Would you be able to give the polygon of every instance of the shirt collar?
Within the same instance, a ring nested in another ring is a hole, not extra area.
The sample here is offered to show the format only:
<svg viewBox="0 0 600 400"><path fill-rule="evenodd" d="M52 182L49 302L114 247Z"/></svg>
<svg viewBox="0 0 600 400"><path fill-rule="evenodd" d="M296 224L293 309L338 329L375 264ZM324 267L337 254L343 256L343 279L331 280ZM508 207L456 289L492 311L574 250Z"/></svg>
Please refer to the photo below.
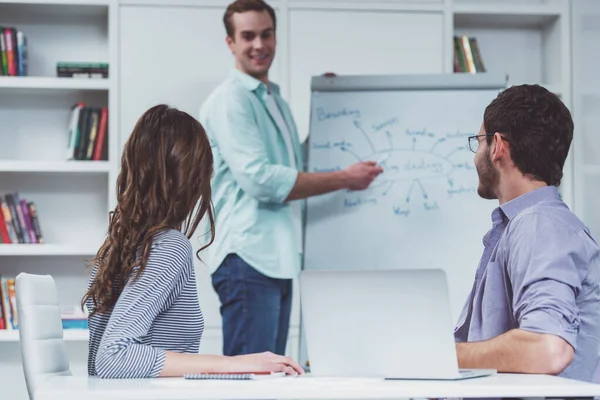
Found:
<svg viewBox="0 0 600 400"><path fill-rule="evenodd" d="M523 210L532 206L546 199L559 199L558 190L556 186L546 186L534 190L505 203L499 207L508 219L512 219Z"/></svg>
<svg viewBox="0 0 600 400"><path fill-rule="evenodd" d="M241 71L236 68L232 68L230 72L230 76L248 90L262 94L267 94L267 85L263 82ZM278 85L270 81L269 82L269 90L274 93L279 95L280 91Z"/></svg>

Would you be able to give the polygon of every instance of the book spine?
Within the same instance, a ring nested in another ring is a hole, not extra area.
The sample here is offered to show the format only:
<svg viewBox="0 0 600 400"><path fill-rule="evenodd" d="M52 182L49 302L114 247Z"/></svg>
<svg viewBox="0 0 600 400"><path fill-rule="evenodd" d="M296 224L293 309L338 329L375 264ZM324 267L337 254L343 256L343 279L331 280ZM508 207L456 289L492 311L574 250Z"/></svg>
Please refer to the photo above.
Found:
<svg viewBox="0 0 600 400"><path fill-rule="evenodd" d="M16 76L15 63L15 52L13 46L13 42L12 31L9 27L4 29L5 39L6 51L8 70L8 76Z"/></svg>
<svg viewBox="0 0 600 400"><path fill-rule="evenodd" d="M0 206L2 209L3 217L4 215L5 226L8 232L10 239L11 243L18 243L18 237L14 228L14 224L12 218L12 214L8 205L6 201L0 199L1 203Z"/></svg>
<svg viewBox="0 0 600 400"><path fill-rule="evenodd" d="M76 153L78 146L78 142L80 139L79 123L79 119L81 114L81 110L84 106L84 103L80 102L73 106L71 114L71 119L69 125L69 140L67 148L67 160L76 160Z"/></svg>
<svg viewBox="0 0 600 400"><path fill-rule="evenodd" d="M38 243L44 243L44 241L40 226L37 210L36 206L34 202L30 202L28 203L29 211L33 227L37 240Z"/></svg>
<svg viewBox="0 0 600 400"><path fill-rule="evenodd" d="M11 318L11 312L10 301L7 282L7 278L0 278L1 290L0 290L2 297L3 309L5 325L5 329L12 330Z"/></svg>
<svg viewBox="0 0 600 400"><path fill-rule="evenodd" d="M10 319L11 325L14 330L18 329L18 316L16 300L15 283L15 279L7 279L6 284L7 284L9 303L10 309L11 315L10 313L11 318Z"/></svg>
<svg viewBox="0 0 600 400"><path fill-rule="evenodd" d="M17 238L17 243L25 243L23 235L23 231L20 224L19 219L19 215L17 211L16 205L14 201L14 198L12 194L6 194L5 197L6 201L12 217L12 222Z"/></svg>
<svg viewBox="0 0 600 400"><path fill-rule="evenodd" d="M0 61L0 66L2 70L2 75L4 76L8 76L8 62L6 48L6 38L4 32L4 28L0 27Z"/></svg>
<svg viewBox="0 0 600 400"><path fill-rule="evenodd" d="M22 31L17 31L17 48L18 70L18 76L26 76L27 54L25 46L25 40L24 35Z"/></svg>
<svg viewBox="0 0 600 400"><path fill-rule="evenodd" d="M11 239L8 231L1 203L0 205L0 236L2 239L2 243L9 244L11 243Z"/></svg>
<svg viewBox="0 0 600 400"><path fill-rule="evenodd" d="M93 160L102 160L103 147L105 146L107 130L108 126L108 107L102 107L100 121L99 126L98 139L97 137L94 153Z"/></svg>
<svg viewBox="0 0 600 400"><path fill-rule="evenodd" d="M14 193L13 200L17 214L18 219L20 227L22 232L23 242L28 244L31 243L27 228L26 220L21 207L21 204L18 193Z"/></svg>
<svg viewBox="0 0 600 400"><path fill-rule="evenodd" d="M25 199L20 199L20 205L23 216L25 222L28 238L29 236L29 242L32 243L37 243L37 239L34 231L29 210L29 208Z"/></svg>

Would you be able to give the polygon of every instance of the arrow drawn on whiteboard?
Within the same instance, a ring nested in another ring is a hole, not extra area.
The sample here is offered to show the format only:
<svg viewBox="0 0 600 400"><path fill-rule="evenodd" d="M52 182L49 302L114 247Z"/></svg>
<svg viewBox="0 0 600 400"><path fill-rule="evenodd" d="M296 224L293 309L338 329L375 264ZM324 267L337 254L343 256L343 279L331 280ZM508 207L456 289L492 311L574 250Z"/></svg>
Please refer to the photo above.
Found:
<svg viewBox="0 0 600 400"><path fill-rule="evenodd" d="M461 146L456 148L447 155L446 158L450 158L453 155L459 151L465 150L466 148L465 146Z"/></svg>
<svg viewBox="0 0 600 400"><path fill-rule="evenodd" d="M352 155L359 161L363 160L353 151L349 149L345 146L340 146L340 150L344 152L347 152Z"/></svg>
<svg viewBox="0 0 600 400"><path fill-rule="evenodd" d="M410 202L412 191L416 183L419 187L420 187L422 195L425 200L428 198L427 194L420 180L417 179L412 182L407 195L406 200L407 203Z"/></svg>
<svg viewBox="0 0 600 400"><path fill-rule="evenodd" d="M361 132L369 144L370 147L373 153L375 153L375 148L372 142L365 131L364 130L360 121L355 120L354 123L354 124Z"/></svg>
<svg viewBox="0 0 600 400"><path fill-rule="evenodd" d="M394 148L393 144L392 137L391 133L388 131L386 131L386 136L388 140L390 145L390 149L393 149Z"/></svg>
<svg viewBox="0 0 600 400"><path fill-rule="evenodd" d="M438 144L446 141L446 138L442 138L438 140L434 143L434 144L430 150L432 153L433 151Z"/></svg>
<svg viewBox="0 0 600 400"><path fill-rule="evenodd" d="M383 192L382 195L385 196L387 195L390 190L391 190L395 183L395 181L391 181Z"/></svg>

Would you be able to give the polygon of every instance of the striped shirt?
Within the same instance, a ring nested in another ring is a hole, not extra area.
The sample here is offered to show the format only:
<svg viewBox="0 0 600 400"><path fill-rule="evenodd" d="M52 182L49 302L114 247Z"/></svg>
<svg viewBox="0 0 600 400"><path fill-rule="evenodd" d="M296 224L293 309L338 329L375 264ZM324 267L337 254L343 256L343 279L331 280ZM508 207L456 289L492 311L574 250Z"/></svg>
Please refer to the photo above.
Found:
<svg viewBox="0 0 600 400"><path fill-rule="evenodd" d="M144 378L157 377L163 369L167 351L182 353L198 353L201 336L204 328L203 317L199 305L191 244L184 234L176 230L169 230L157 234L154 239L146 268L137 281L132 277L121 293L111 313L93 315L89 319L89 340L88 371L89 375L104 378ZM86 304L91 314L94 308L92 300L88 300ZM89 283L93 281L97 272L97 267L93 268Z"/></svg>

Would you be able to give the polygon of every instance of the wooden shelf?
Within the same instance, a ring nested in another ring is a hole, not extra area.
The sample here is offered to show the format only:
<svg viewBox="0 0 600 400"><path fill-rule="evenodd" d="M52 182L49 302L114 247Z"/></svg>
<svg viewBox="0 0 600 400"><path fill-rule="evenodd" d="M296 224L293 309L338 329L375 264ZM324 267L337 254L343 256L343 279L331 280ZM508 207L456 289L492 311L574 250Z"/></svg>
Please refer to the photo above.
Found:
<svg viewBox="0 0 600 400"><path fill-rule="evenodd" d="M89 331L82 329L67 329L63 331L63 337L65 341L88 341L89 335ZM19 342L19 330L0 330L0 342Z"/></svg>
<svg viewBox="0 0 600 400"><path fill-rule="evenodd" d="M463 27L514 28L530 28L541 27L550 23L563 14L563 7L558 5L536 4L496 3L479 3L474 1L472 2L455 2L453 7L455 26Z"/></svg>
<svg viewBox="0 0 600 400"><path fill-rule="evenodd" d="M108 173L110 170L110 164L106 161L59 161L55 162L49 161L36 161L12 160L10 161L0 161L0 172L18 172L51 173Z"/></svg>
<svg viewBox="0 0 600 400"><path fill-rule="evenodd" d="M96 254L98 250L98 247L87 246L83 245L50 244L0 244L0 256L86 256L90 257Z"/></svg>
<svg viewBox="0 0 600 400"><path fill-rule="evenodd" d="M110 79L67 78L47 77L33 77L29 76L21 77L6 77L0 77L0 91L8 89L15 90L49 90L94 91L105 91L110 89Z"/></svg>

